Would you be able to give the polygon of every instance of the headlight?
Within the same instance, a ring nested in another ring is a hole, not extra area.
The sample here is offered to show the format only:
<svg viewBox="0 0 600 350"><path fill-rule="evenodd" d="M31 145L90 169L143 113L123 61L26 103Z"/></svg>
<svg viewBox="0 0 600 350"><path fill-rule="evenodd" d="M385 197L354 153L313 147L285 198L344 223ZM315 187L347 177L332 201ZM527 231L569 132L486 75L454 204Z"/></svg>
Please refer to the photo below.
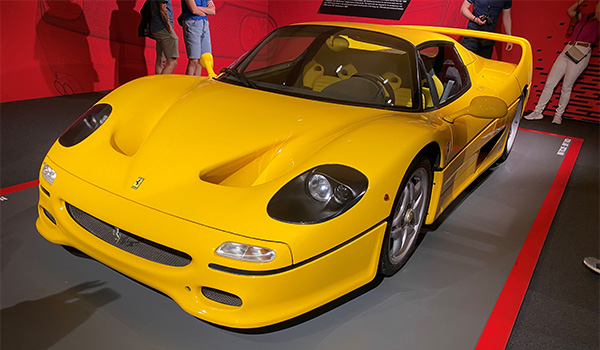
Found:
<svg viewBox="0 0 600 350"><path fill-rule="evenodd" d="M225 257L243 261L264 263L272 261L276 257L276 253L271 249L238 243L232 242L227 242L222 244L217 248L216 253L217 255Z"/></svg>
<svg viewBox="0 0 600 350"><path fill-rule="evenodd" d="M41 173L42 177L51 185L52 185L56 177L56 173L47 163L43 163L43 165Z"/></svg>
<svg viewBox="0 0 600 350"><path fill-rule="evenodd" d="M70 147L75 145L82 141L89 136L103 124L109 116L112 110L111 106L107 104L97 104L90 108L59 138L59 143L65 147Z"/></svg>
<svg viewBox="0 0 600 350"><path fill-rule="evenodd" d="M332 195L333 191L330 183L325 176L317 173L311 175L307 183L307 189L312 198L316 200L321 202L325 202L329 201Z"/></svg>
<svg viewBox="0 0 600 350"><path fill-rule="evenodd" d="M356 204L364 194L368 186L368 181L365 175L354 169L346 166L333 164L319 166L307 171L290 181L277 192L270 201L267 207L268 214L274 219L286 222L294 223L311 224L323 222L342 214Z"/></svg>

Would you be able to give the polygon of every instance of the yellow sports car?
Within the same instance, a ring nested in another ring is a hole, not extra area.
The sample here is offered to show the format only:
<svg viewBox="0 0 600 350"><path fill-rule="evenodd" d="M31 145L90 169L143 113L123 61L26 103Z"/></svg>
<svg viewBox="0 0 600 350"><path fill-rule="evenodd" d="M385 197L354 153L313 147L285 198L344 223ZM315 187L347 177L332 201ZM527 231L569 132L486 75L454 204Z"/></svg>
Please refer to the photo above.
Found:
<svg viewBox="0 0 600 350"><path fill-rule="evenodd" d="M432 224L447 206L481 173L510 154L531 82L532 55L529 43L521 38L459 29L350 23L309 23L280 27L215 78L171 75L144 77L120 87L93 106L60 137L44 159L40 173L38 231L51 242L75 248L134 279L165 293L192 315L215 324L237 328L254 328L279 323L318 307L370 282L378 274L390 277L404 265L414 251L422 225ZM485 59L472 54L450 37L465 35L513 43L521 48L522 56L518 65Z"/></svg>

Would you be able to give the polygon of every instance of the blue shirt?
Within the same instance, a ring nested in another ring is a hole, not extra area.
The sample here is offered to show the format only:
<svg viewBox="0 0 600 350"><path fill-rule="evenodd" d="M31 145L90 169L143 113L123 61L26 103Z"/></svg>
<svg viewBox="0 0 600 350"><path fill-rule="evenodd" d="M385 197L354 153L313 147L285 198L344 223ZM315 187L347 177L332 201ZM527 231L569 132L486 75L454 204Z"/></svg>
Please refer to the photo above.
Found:
<svg viewBox="0 0 600 350"><path fill-rule="evenodd" d="M182 0L181 3L182 3L182 7L183 19L185 20L189 19L196 20L207 20L207 16L202 16L194 15L189 9L185 1L186 0ZM207 7L207 0L195 0L195 2L196 6L203 7Z"/></svg>
<svg viewBox="0 0 600 350"><path fill-rule="evenodd" d="M167 3L167 10L170 22L172 27L174 25L173 16L173 11L172 7L171 0L151 0L151 32L154 33L158 32L166 28L164 23L161 18L159 5L162 3Z"/></svg>
<svg viewBox="0 0 600 350"><path fill-rule="evenodd" d="M512 6L512 0L467 0L468 2L473 4L473 12L474 16L479 17L484 14L488 13L490 19L485 24L480 26L472 21L469 21L467 28L470 29L491 32L495 32L497 25L498 20L503 9L510 9Z"/></svg>

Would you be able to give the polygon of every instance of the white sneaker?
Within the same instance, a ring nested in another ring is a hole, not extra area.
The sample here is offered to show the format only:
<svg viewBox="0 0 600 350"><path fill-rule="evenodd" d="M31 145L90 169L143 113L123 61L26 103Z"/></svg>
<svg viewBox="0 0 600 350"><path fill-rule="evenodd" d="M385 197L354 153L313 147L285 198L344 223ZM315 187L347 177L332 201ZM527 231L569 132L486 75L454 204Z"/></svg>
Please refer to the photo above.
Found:
<svg viewBox="0 0 600 350"><path fill-rule="evenodd" d="M525 116L524 115L524 119L531 120L540 120L544 117L542 113L536 112L534 111L529 114Z"/></svg>
<svg viewBox="0 0 600 350"><path fill-rule="evenodd" d="M552 123L555 124L560 125L562 122L562 117L560 116L556 116L556 114L553 118Z"/></svg>
<svg viewBox="0 0 600 350"><path fill-rule="evenodd" d="M596 258L592 257L586 257L583 261L584 264L597 273L600 273L600 260Z"/></svg>

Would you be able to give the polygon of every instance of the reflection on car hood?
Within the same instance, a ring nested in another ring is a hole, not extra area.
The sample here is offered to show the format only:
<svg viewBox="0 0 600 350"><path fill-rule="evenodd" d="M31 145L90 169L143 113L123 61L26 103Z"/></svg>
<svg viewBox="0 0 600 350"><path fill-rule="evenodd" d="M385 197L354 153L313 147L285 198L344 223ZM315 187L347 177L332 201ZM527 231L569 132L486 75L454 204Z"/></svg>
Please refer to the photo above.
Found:
<svg viewBox="0 0 600 350"><path fill-rule="evenodd" d="M114 137L116 148L131 158L130 166L138 174L147 173L148 169L164 168L169 169L181 168L183 164L204 181L215 184L238 187L246 187L258 185L285 174L330 142L349 130L390 113L383 110L345 106L296 98L220 83L212 83L192 90L168 106L162 114L144 117L152 126L141 126L142 121L125 125L116 130ZM140 129L147 135L140 136Z"/></svg>

